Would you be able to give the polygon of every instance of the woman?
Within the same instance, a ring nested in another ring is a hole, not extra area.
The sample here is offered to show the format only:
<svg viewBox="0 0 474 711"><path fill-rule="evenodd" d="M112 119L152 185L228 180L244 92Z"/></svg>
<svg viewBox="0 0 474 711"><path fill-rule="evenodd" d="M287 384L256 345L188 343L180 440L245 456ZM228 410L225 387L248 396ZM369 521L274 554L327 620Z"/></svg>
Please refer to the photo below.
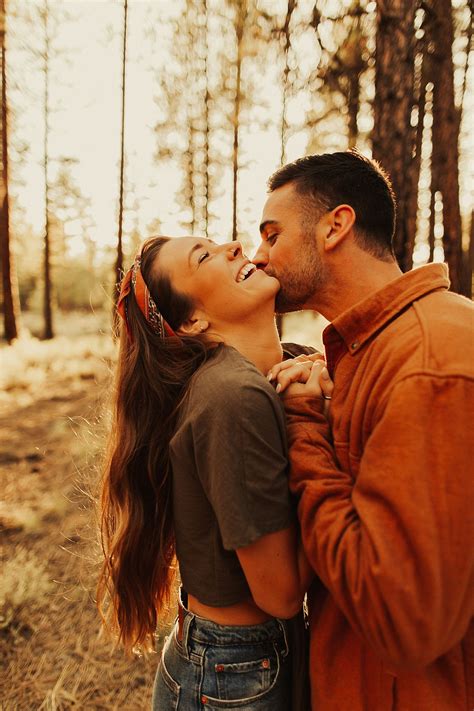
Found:
<svg viewBox="0 0 474 711"><path fill-rule="evenodd" d="M152 641L160 612L169 598L175 553L179 563L183 592L176 625L166 644L155 679L154 710L222 708L286 711L290 708L290 667L286 620L300 611L311 573L298 541L293 507L288 494L284 413L277 393L263 376L283 355L274 320L274 301L279 281L256 269L244 256L239 242L219 246L208 239L158 237L148 240L123 282L118 308L127 325L121 337L114 422L102 492L102 537L106 557L99 586L99 603L103 608L108 596L110 616L126 649ZM286 371L287 380L308 378L306 363Z"/></svg>

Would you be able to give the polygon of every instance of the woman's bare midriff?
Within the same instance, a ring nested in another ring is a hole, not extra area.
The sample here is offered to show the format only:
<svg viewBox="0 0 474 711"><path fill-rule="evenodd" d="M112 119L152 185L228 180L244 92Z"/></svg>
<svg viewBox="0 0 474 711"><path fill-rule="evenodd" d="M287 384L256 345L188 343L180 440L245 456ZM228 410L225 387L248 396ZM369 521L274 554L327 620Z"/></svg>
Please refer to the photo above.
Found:
<svg viewBox="0 0 474 711"><path fill-rule="evenodd" d="M222 607L215 607L203 604L192 595L188 595L188 609L197 615L223 625L251 625L261 623L273 618L258 607L251 598L233 605Z"/></svg>

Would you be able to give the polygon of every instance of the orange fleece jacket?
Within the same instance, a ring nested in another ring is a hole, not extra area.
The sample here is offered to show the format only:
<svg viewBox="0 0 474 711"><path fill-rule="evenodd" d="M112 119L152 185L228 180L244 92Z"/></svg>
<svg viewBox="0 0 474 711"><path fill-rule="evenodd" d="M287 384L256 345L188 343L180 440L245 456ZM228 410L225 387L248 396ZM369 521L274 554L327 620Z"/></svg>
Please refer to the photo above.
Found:
<svg viewBox="0 0 474 711"><path fill-rule="evenodd" d="M408 272L337 318L325 331L326 358L335 384L329 420L323 415L320 400L297 396L286 399L291 462L290 487L299 498L299 514L306 553L318 576L309 594L311 640L310 667L313 711L471 711L474 707L474 627L472 622L474 583L473 423L474 419L474 304L450 292L445 265L435 264Z"/></svg>

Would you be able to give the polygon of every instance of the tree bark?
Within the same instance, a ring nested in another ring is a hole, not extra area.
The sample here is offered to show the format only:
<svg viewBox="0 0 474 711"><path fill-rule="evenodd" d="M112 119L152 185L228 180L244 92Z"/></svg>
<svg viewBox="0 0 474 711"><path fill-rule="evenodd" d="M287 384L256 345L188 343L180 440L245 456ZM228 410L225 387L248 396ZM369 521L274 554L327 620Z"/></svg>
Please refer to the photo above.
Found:
<svg viewBox="0 0 474 711"><path fill-rule="evenodd" d="M347 78L348 84L347 97L348 119L348 148L354 148L357 144L359 134L357 121L360 107L360 78L358 74L350 73Z"/></svg>
<svg viewBox="0 0 474 711"><path fill-rule="evenodd" d="M373 155L389 173L397 199L397 221L394 240L394 250L400 266L404 269L412 238L408 233L409 226L407 218L408 206L408 187L416 181L408 179L412 171L413 139L410 123L413 100L414 78L414 18L418 3L407 0L378 0L377 6L376 53L376 71L374 108Z"/></svg>
<svg viewBox="0 0 474 711"><path fill-rule="evenodd" d="M459 197L459 172L458 168L459 154L458 144L460 124L460 111L455 107L454 84L454 75L452 49L454 34L451 0L433 0L433 32L434 50L432 57L434 72L433 123L433 145L436 149L438 163L442 167L438 175L439 188L443 199L443 244L445 260L449 267L451 289L458 293L462 291L462 228Z"/></svg>
<svg viewBox="0 0 474 711"><path fill-rule="evenodd" d="M417 230L418 198L418 188L420 175L422 147L424 135L424 122L426 111L426 98L427 84L432 78L431 59L426 42L421 53L421 67L418 75L415 79L415 85L414 97L418 110L417 124L412 129L412 136L411 140L414 145L414 154L412 160L407 193L406 222L406 231L407 237L403 268L405 272L413 268L413 254Z"/></svg>
<svg viewBox="0 0 474 711"><path fill-rule="evenodd" d="M0 0L0 31L2 74L1 114L2 142L2 184L0 189L1 195L0 228L1 257L3 293L4 327L4 336L9 344L18 337L20 314L18 288L13 257L10 244L9 215L8 170L8 112L6 78L6 11L5 0Z"/></svg>
<svg viewBox="0 0 474 711"><path fill-rule="evenodd" d="M44 326L44 339L52 339L54 335L52 307L51 253L51 236L50 203L49 166L49 65L50 43L48 21L48 0L44 1L43 12L44 40L45 42L44 55L44 172L45 210L45 221L43 266L44 288L43 306Z"/></svg>
<svg viewBox="0 0 474 711"><path fill-rule="evenodd" d="M428 261L432 263L434 258L435 240L435 205L436 203L435 196L437 188L436 187L437 182L433 168L433 163L432 161L431 180L430 208L429 227L428 237L429 253L429 257Z"/></svg>
<svg viewBox="0 0 474 711"><path fill-rule="evenodd" d="M237 215L237 195L239 160L239 131L241 100L241 70L243 55L243 41L244 27L247 11L247 0L238 0L236 4L235 32L236 38L236 77L234 103L233 124L233 156L232 160L233 170L232 214L232 240L236 241L238 236Z"/></svg>
<svg viewBox="0 0 474 711"><path fill-rule="evenodd" d="M208 5L207 0L204 0L203 4L204 22L204 73L205 83L204 106L204 164L203 168L204 172L204 235L208 238L209 230L209 201L210 197L209 182L209 162L210 140L210 133L209 116L211 96L209 90L209 60L208 15Z"/></svg>
<svg viewBox="0 0 474 711"><path fill-rule="evenodd" d="M466 250L463 253L463 285L462 294L468 298L473 298L473 286L474 264L474 211L471 211L469 237L469 243Z"/></svg>
<svg viewBox="0 0 474 711"><path fill-rule="evenodd" d="M124 183L125 161L125 108L126 86L126 63L127 41L128 17L128 0L124 0L122 56L122 76L121 99L121 128L120 151L119 205L117 247L115 269L115 283L116 283L114 303L118 297L118 287L123 275L123 223L124 201Z"/></svg>
<svg viewBox="0 0 474 711"><path fill-rule="evenodd" d="M296 0L287 0L287 10L284 23L282 28L283 46L284 62L282 92L282 108L281 125L280 164L283 165L286 161L286 144L288 128L288 124L286 115L288 91L289 87L288 81L289 69L289 52L291 44L291 37L289 28L292 16L296 6Z"/></svg>

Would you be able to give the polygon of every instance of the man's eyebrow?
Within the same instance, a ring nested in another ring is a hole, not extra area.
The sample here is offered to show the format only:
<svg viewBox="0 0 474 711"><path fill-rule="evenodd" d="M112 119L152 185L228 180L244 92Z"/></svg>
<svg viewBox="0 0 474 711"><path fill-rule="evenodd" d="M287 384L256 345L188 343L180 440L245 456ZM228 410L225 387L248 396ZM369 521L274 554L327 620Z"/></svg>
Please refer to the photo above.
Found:
<svg viewBox="0 0 474 711"><path fill-rule="evenodd" d="M278 221L274 220L267 220L263 222L260 225L259 229L261 234L265 231L266 227L270 225L278 225Z"/></svg>

